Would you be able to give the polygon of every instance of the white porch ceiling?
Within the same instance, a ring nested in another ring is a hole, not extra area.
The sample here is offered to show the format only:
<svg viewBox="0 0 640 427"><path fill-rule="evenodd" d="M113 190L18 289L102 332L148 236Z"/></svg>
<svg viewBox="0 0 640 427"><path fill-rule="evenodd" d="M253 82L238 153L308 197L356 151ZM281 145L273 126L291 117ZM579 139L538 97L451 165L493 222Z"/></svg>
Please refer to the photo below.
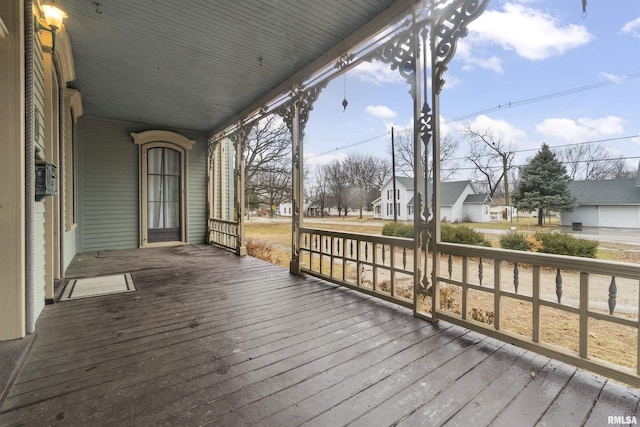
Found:
<svg viewBox="0 0 640 427"><path fill-rule="evenodd" d="M67 12L65 27L72 44L77 80L68 84L82 92L85 115L110 119L146 123L158 126L203 131L215 130L279 86L347 38L373 19L411 2L403 0L383 0L197 0L187 1L165 0L58 0L57 4Z"/></svg>

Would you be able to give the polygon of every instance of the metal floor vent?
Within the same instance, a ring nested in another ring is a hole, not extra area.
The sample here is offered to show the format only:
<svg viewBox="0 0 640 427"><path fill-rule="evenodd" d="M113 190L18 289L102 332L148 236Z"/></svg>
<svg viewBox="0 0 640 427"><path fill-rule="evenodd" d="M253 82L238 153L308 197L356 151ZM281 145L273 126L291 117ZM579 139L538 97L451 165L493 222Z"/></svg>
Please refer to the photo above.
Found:
<svg viewBox="0 0 640 427"><path fill-rule="evenodd" d="M72 279L67 282L63 291L58 301L63 301L107 295L137 291L130 273L122 273L124 274L111 275L86 278Z"/></svg>

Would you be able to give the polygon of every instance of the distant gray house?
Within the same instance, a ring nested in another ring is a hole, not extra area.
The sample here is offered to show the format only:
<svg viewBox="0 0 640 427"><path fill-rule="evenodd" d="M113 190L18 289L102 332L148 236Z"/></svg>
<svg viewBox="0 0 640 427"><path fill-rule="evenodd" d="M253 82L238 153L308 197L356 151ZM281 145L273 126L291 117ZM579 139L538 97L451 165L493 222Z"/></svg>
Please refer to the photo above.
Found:
<svg viewBox="0 0 640 427"><path fill-rule="evenodd" d="M571 225L575 223L580 223L586 227L640 228L640 173L636 179L625 179L594 181L574 181L569 184L569 188L572 194L576 199L577 206L574 212L561 212L560 220L562 225Z"/></svg>
<svg viewBox="0 0 640 427"><path fill-rule="evenodd" d="M491 199L488 193L477 193L470 181L441 182L441 202L440 217L444 220L454 222L467 218L474 222L490 222L490 205ZM396 204L398 220L408 221L414 219L414 189L412 177L396 177L396 191L394 196L392 179L388 179L381 188L381 197L374 201L374 217L386 220L394 219L393 205Z"/></svg>

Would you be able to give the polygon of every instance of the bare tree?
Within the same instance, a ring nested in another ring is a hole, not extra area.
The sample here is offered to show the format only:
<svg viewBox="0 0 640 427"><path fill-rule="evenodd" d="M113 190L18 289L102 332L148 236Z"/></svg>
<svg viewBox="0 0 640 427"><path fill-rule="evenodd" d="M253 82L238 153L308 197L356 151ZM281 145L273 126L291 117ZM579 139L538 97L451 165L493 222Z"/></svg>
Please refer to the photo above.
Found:
<svg viewBox="0 0 640 427"><path fill-rule="evenodd" d="M251 129L245 149L245 188L247 203L253 206L262 203L272 206L290 198L291 186L291 135L282 120L278 116L272 115L263 119Z"/></svg>
<svg viewBox="0 0 640 427"><path fill-rule="evenodd" d="M325 174L325 169L322 165L318 165L313 176L306 181L305 188L306 196L312 204L317 205L320 209L320 215L324 216L326 208L328 207L329 199L329 191L328 180Z"/></svg>
<svg viewBox="0 0 640 427"><path fill-rule="evenodd" d="M558 153L558 156L562 163L566 166L569 177L573 180L600 180L621 178L627 176L630 172L625 161L620 158L614 158L610 156L605 147L601 145L582 144L568 147Z"/></svg>
<svg viewBox="0 0 640 427"><path fill-rule="evenodd" d="M291 200L292 181L291 162L288 158L284 158L279 160L272 160L268 167L265 165L253 175L252 191L259 203L267 204L270 208L272 216L274 212L274 207L285 201Z"/></svg>
<svg viewBox="0 0 640 427"><path fill-rule="evenodd" d="M414 144L412 131L401 131L396 134L394 140L397 168L397 172L409 176L414 174ZM458 146L458 141L449 136L447 136L441 139L440 146L440 160L441 180L446 181L454 175L458 166L458 162L453 160ZM423 154L423 163L422 177L425 173L423 165L428 164L428 177L431 182L433 174L433 163L431 159L432 150L430 141L427 148L427 152ZM425 154L428 156L429 162L425 163Z"/></svg>
<svg viewBox="0 0 640 427"><path fill-rule="evenodd" d="M322 166L324 176L326 179L329 198L332 204L333 204L337 207L339 214L344 213L345 216L353 206L352 187L348 179L344 164L338 160L335 160Z"/></svg>
<svg viewBox="0 0 640 427"><path fill-rule="evenodd" d="M370 154L352 153L343 161L343 170L351 184L358 201L359 212L362 219L363 215L363 205L369 207L376 198L380 189L386 178L390 175L391 169L389 160L379 158Z"/></svg>
<svg viewBox="0 0 640 427"><path fill-rule="evenodd" d="M469 141L470 145L469 153L467 159L475 165L476 169L476 174L481 176L481 181L485 183L491 198L495 195L504 179L504 187L505 203L509 205L509 193L508 172L512 169L513 165L514 154L509 144L504 141L504 135L494 132L490 128L479 130L473 129L471 124L467 123L463 128L462 132Z"/></svg>

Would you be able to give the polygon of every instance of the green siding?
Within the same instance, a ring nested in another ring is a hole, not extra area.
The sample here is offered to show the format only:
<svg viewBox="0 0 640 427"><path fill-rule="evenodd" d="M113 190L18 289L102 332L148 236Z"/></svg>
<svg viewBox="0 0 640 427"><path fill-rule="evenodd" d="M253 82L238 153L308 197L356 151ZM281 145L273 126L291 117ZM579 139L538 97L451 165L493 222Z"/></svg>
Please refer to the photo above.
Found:
<svg viewBox="0 0 640 427"><path fill-rule="evenodd" d="M187 198L188 206L188 239L190 243L205 243L208 224L207 223L207 144L206 139L203 134L199 139L194 135L184 135L197 141L190 152L188 152L188 163L187 167L188 175L188 194Z"/></svg>
<svg viewBox="0 0 640 427"><path fill-rule="evenodd" d="M129 124L91 119L82 119L79 128L79 138L83 147L82 152L82 170L81 179L83 183L82 195L80 199L82 215L81 219L82 229L82 251L92 251L138 247L139 238L138 197L138 149L131 141Z"/></svg>
<svg viewBox="0 0 640 427"><path fill-rule="evenodd" d="M139 132L160 127L90 118L84 118L79 121L78 136L80 164L79 169L80 182L79 189L79 252L133 248L139 247L139 147L134 144L129 132ZM188 138L196 140L196 144L188 154L188 162L187 166L188 238L191 243L200 243L205 241L207 225L206 220L206 135L203 133L174 130Z"/></svg>

